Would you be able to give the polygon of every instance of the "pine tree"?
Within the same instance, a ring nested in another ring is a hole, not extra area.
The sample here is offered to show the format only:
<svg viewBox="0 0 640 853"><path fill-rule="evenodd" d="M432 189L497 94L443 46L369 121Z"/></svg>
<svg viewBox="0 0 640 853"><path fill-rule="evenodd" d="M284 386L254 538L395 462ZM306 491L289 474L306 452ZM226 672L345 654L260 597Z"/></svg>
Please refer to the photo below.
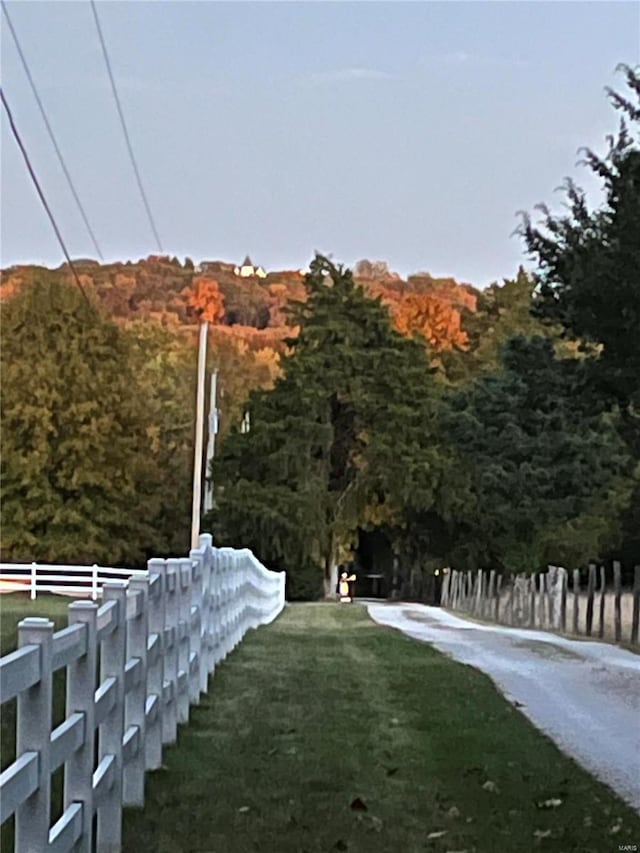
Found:
<svg viewBox="0 0 640 853"><path fill-rule="evenodd" d="M0 419L2 434L2 550L4 559L78 563L137 561L152 536L146 516L150 508L139 501L141 489L150 471L146 451L148 422L139 398L127 336L84 300L77 289L53 274L39 273L33 282L2 305L3 342L0 357L2 388Z"/></svg>
<svg viewBox="0 0 640 853"><path fill-rule="evenodd" d="M299 327L299 336L289 341L291 352L283 361L283 374L272 391L254 394L251 401L251 432L228 437L212 475L219 486L217 523L224 540L249 543L268 564L288 569L293 584L304 566L308 576L324 579L325 593L332 591L335 565L355 542L359 526L370 524L400 525L406 505L430 506L441 483L439 451L430 438L435 418L435 395L431 370L422 343L404 338L391 327L388 311L354 282L350 271L317 255L307 279L308 299L293 306L293 320Z"/></svg>

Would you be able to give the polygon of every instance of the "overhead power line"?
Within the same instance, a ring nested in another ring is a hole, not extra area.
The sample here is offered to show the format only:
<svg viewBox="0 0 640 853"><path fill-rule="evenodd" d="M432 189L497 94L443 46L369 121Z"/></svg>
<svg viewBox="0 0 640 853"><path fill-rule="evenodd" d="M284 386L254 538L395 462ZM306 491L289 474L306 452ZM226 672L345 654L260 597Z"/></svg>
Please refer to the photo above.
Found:
<svg viewBox="0 0 640 853"><path fill-rule="evenodd" d="M13 116L4 94L4 89L0 86L0 96L10 124L11 129L25 161L25 163L40 199L44 207L73 275L76 283L87 303L90 304L75 267L72 262L63 239L59 228L45 197L17 128L14 121Z"/></svg>
<svg viewBox="0 0 640 853"><path fill-rule="evenodd" d="M94 0L90 0L94 18L105 61L113 95L123 132L128 151L139 189L149 221L150 225L160 252L163 252L162 246L150 207L143 185L131 142L118 93L106 45Z"/></svg>
<svg viewBox="0 0 640 853"><path fill-rule="evenodd" d="M0 0L5 17L19 56L49 136L72 194L91 240L100 260L104 260L101 250L73 182L48 118L31 73L26 59L4 1Z"/></svg>

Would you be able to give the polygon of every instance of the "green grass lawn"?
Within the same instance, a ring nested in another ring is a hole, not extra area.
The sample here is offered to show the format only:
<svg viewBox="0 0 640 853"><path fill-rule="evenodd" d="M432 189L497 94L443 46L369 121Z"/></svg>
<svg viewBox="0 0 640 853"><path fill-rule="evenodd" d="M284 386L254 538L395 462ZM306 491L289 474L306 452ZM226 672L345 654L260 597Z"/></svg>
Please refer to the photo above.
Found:
<svg viewBox="0 0 640 853"><path fill-rule="evenodd" d="M539 850L567 853L603 853L640 840L640 817L561 752L498 693L487 677L368 619L364 606L291 605L273 625L251 634L216 673L210 693L192 713L190 725L180 730L178 746L165 750L165 770L150 775L144 812L126 811L124 825L125 852L297 853L341 850L362 853L412 853L416 851L464 851L479 853L530 853ZM558 808L539 808L537 802L560 798Z"/></svg>
<svg viewBox="0 0 640 853"><path fill-rule="evenodd" d="M146 808L124 811L124 853L290 853L346 851L353 853L412 853L416 851L487 853L602 853L619 850L619 845L640 843L640 817L561 752L498 693L486 676L398 633L370 622L363 606L291 605L273 625L252 633L219 669L199 707L192 708L189 726L180 727L178 745L165 749L165 769L148 775ZM539 808L540 802L560 799L556 808ZM3 641L9 617L3 600ZM54 610L40 607L37 616ZM62 613L67 602L55 606Z"/></svg>

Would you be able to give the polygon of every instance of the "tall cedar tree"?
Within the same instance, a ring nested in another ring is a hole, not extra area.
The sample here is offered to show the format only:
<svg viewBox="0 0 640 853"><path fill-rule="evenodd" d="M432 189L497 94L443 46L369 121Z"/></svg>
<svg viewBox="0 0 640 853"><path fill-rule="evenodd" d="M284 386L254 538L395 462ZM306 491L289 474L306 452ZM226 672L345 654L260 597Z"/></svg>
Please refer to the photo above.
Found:
<svg viewBox="0 0 640 853"><path fill-rule="evenodd" d="M529 252L539 265L537 311L539 316L563 327L568 337L580 339L590 355L583 393L591 397L592 405L621 409L620 430L635 459L640 461L640 349L638 345L640 322L640 69L621 65L629 91L627 97L607 88L611 104L621 115L619 132L609 138L609 149L603 158L586 148L585 163L602 183L606 203L599 209L590 212L583 192L570 181L566 182L568 214L560 217L552 216L544 205L539 206L544 215L542 225L536 228L525 214L520 231ZM617 554L632 563L640 561L640 490L638 486L625 514L623 551Z"/></svg>
<svg viewBox="0 0 640 853"><path fill-rule="evenodd" d="M127 336L84 300L77 289L52 274L43 273L1 307L3 340L0 358L2 389L0 419L2 434L2 554L5 559L22 560L120 563L140 559L153 534L147 516L154 509L138 501L145 481L156 479L145 449L148 443L146 414L139 398Z"/></svg>
<svg viewBox="0 0 640 853"><path fill-rule="evenodd" d="M470 475L470 499L452 542L452 557L468 568L483 564L512 571L531 571L543 568L549 562L577 566L597 556L618 539L620 512L627 505L634 480L634 464L616 430L614 415L593 411L574 391L582 385L585 360L556 358L551 340L541 337L530 339L515 337L508 342L503 353L503 371L482 378L453 396L446 420L447 431L460 456L460 464Z"/></svg>
<svg viewBox="0 0 640 853"><path fill-rule="evenodd" d="M299 336L289 341L291 352L282 362L283 374L271 392L253 393L250 404L251 430L227 437L212 473L218 487L215 525L223 542L248 544L268 565L288 569L291 597L315 597L323 580L325 594L331 591L335 578L335 565L355 542L359 526L390 523L402 526L405 506L431 507L442 485L445 463L433 438L436 404L432 374L422 341L405 339L391 327L388 311L354 283L351 272L317 255L307 278L308 301L293 306Z"/></svg>
<svg viewBox="0 0 640 853"><path fill-rule="evenodd" d="M583 191L567 178L565 186L568 202L568 214L554 217L544 205L538 205L544 216L541 227L535 227L526 214L520 231L529 253L539 265L537 311L540 317L561 325L567 335L579 339L595 350L590 366L590 375L601 394L612 399L627 410L640 407L640 349L637 344L640 325L640 76L637 70L622 65L631 94L631 101L612 90L607 90L614 108L623 113L617 138L609 137L609 151L602 158L589 149L585 151L586 164L602 180L605 202L601 208L590 212Z"/></svg>

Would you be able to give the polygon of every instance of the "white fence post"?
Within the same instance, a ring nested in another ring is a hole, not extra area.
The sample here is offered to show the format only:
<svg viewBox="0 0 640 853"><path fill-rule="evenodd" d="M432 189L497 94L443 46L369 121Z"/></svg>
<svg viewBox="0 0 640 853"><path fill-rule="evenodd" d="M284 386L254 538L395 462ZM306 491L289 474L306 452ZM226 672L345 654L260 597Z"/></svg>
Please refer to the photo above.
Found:
<svg viewBox="0 0 640 853"><path fill-rule="evenodd" d="M159 769L162 765L163 721L164 705L163 695L164 681L165 572L165 560L155 558L148 561L149 585L148 608L148 630L147 653L151 652L147 670L147 706L151 717L147 722L145 745L145 763L147 769Z"/></svg>
<svg viewBox="0 0 640 853"><path fill-rule="evenodd" d="M178 663L178 641L179 605L178 598L179 572L179 560L167 560L165 566L165 621L164 632L165 636L164 663L165 687L167 694L163 715L163 743L175 743L177 738Z"/></svg>
<svg viewBox="0 0 640 853"><path fill-rule="evenodd" d="M90 600L73 602L68 609L69 628L55 635L53 621L33 617L19 624L19 644L23 651L1 661L6 701L17 696L17 760L3 773L0 794L3 820L15 814L17 852L44 853L48 849L78 853L119 853L122 845L122 805L144 805L145 771L161 767L163 743L176 741L178 721L188 722L190 707L208 687L208 675L242 640L250 629L274 620L284 605L285 575L268 572L248 550L212 549L210 536L203 535L188 559L150 560L145 576L122 569L105 570L128 577L128 581L104 581L100 567L67 566L73 579L81 577L74 590L92 599L103 594L102 607ZM53 732L51 716L53 668L66 667L66 721ZM51 828L51 771L64 764L64 816ZM28 580L32 596L60 580L69 593L67 577L52 577L53 566L46 566L38 588L38 565L22 565L22 581ZM97 728L98 752L94 749Z"/></svg>
<svg viewBox="0 0 640 853"><path fill-rule="evenodd" d="M147 577L134 575L129 583L129 595L138 597L136 608L137 615L127 620L127 663L138 660L138 679L125 698L125 731L136 726L138 733L138 748L131 760L123 766L123 805L144 806L145 783L144 785L145 769L146 712L147 687L148 602L149 581Z"/></svg>
<svg viewBox="0 0 640 853"><path fill-rule="evenodd" d="M37 564L33 561L31 565L30 590L30 596L31 600L35 600L37 593L36 583L37 579Z"/></svg>
<svg viewBox="0 0 640 853"><path fill-rule="evenodd" d="M65 764L64 775L64 810L68 809L74 802L82 802L83 808L82 834L73 853L91 853L93 832L93 789L92 778L95 765L94 745L95 717L95 696L97 660L97 636L96 629L98 605L92 602L84 601L75 601L68 606L68 625L80 623L85 624L86 653L67 666L66 675L66 718L75 713L82 713L84 720L84 741L81 747L71 754Z"/></svg>
<svg viewBox="0 0 640 853"><path fill-rule="evenodd" d="M207 692L208 676L213 670L215 665L213 632L215 600L213 592L212 557L213 553L211 544L212 538L210 534L201 534L199 542L199 551L201 555L202 588L201 609L201 652L202 660L200 668L200 692Z"/></svg>
<svg viewBox="0 0 640 853"><path fill-rule="evenodd" d="M222 617L221 621L222 633L222 659L226 660L227 656L231 650L229 644L230 625L231 593L230 585L231 577L231 555L227 549L223 554L220 567L221 571L220 581L222 588Z"/></svg>
<svg viewBox="0 0 640 853"><path fill-rule="evenodd" d="M205 670L205 649L202 636L205 605L205 591L203 585L203 569L204 559L200 549L190 550L190 575L191 579L190 596L190 622L189 626L190 642L189 667L189 698L191 704L199 704L202 687L203 674ZM204 688L206 692L206 682Z"/></svg>
<svg viewBox="0 0 640 853"><path fill-rule="evenodd" d="M40 646L40 678L38 682L18 695L17 706L17 735L16 752L18 756L26 752L38 752L38 789L17 809L15 821L15 848L22 853L39 853L47 849L49 836L51 779L50 770L50 749L52 702L52 664L54 623L45 618L30 617L19 622L19 648L34 644Z"/></svg>
<svg viewBox="0 0 640 853"><path fill-rule="evenodd" d="M222 554L220 549L212 549L211 560L211 580L212 584L214 605L213 610L213 617L211 626L212 630L213 652L214 669L221 661L223 657L223 587Z"/></svg>
<svg viewBox="0 0 640 853"><path fill-rule="evenodd" d="M190 664L191 607L191 559L183 558L178 561L177 573L178 587L179 631L178 656L178 702L177 711L179 723L187 723L189 718L190 680L189 668Z"/></svg>
<svg viewBox="0 0 640 853"><path fill-rule="evenodd" d="M100 675L101 683L110 678L115 679L115 698L113 706L99 729L99 761L112 755L114 768L111 786L98 810L97 831L97 853L119 853L121 847L122 825L122 749L124 730L124 671L126 660L126 581L108 581L103 586L103 599L105 604L115 602L116 627L101 641L100 660Z"/></svg>

